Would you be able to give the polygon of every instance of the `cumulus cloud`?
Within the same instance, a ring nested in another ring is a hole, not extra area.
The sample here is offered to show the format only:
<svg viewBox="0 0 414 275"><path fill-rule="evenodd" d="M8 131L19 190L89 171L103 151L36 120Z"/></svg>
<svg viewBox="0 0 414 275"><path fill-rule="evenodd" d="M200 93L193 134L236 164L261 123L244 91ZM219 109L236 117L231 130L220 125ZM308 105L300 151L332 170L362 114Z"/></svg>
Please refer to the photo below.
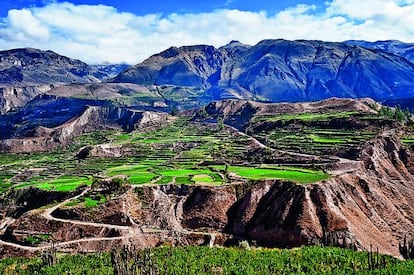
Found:
<svg viewBox="0 0 414 275"><path fill-rule="evenodd" d="M349 39L379 40L396 39L409 42L414 36L412 25L414 21L414 0L372 0L368 1L346 0L333 0L320 7L312 5L298 5L276 13L254 12L224 9L206 13L190 14L150 14L141 16L119 11L112 7L101 5L76 5L66 2L61 4L51 0L45 7L34 7L17 10L10 10L7 17L0 19L0 49L6 49L20 47L30 47L53 50L59 53L91 63L119 63L123 62L134 64L139 62L151 55L172 46L199 44L209 44L219 47L234 39L249 44L254 44L263 39L281 38L290 39L315 39L331 41L341 41Z"/></svg>
<svg viewBox="0 0 414 275"><path fill-rule="evenodd" d="M18 38L23 40L40 39L49 39L49 31L47 27L39 20L34 16L30 10L10 10L8 13L9 24L11 30L14 30Z"/></svg>

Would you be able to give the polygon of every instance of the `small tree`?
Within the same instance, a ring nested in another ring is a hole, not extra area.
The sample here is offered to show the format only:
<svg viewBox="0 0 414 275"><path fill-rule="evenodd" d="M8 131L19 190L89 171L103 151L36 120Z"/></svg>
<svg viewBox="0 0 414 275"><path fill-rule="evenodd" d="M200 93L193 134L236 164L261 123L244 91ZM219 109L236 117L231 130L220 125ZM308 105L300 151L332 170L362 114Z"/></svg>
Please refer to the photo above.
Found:
<svg viewBox="0 0 414 275"><path fill-rule="evenodd" d="M222 117L218 117L217 120L217 126L219 131L220 129L220 131L224 129L225 125L224 123L224 119Z"/></svg>

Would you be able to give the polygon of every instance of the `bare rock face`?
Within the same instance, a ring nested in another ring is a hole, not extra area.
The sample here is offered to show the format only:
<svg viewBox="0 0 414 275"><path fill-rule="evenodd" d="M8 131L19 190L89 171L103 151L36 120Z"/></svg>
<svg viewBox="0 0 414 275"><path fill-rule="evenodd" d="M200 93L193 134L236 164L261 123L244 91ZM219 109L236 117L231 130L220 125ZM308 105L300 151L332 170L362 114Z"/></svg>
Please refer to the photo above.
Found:
<svg viewBox="0 0 414 275"><path fill-rule="evenodd" d="M38 95L47 92L52 87L49 85L42 85L40 86L36 86L14 87L0 87L0 114L6 113L11 110L17 107L21 107Z"/></svg>
<svg viewBox="0 0 414 275"><path fill-rule="evenodd" d="M209 188L198 187L188 196L183 206L183 222L187 227L191 228L210 227L216 229L224 229L228 221L227 220L226 210L230 208L232 204L237 200L232 187L228 186L226 187L220 188L220 191L212 190Z"/></svg>

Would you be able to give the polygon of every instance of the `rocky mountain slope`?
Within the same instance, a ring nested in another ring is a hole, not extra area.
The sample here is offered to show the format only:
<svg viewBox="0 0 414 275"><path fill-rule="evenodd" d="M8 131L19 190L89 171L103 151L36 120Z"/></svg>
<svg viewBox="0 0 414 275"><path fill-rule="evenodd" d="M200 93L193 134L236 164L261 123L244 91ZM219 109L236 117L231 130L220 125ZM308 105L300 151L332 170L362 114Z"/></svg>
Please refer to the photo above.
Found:
<svg viewBox="0 0 414 275"><path fill-rule="evenodd" d="M28 48L23 48L0 52L0 83L4 85L23 86L34 86L42 84L49 85L72 83L97 82L98 78L94 76L94 72L87 64L80 61L61 56L51 51L44 51Z"/></svg>
<svg viewBox="0 0 414 275"><path fill-rule="evenodd" d="M45 51L29 48L23 48L4 51L0 51L0 113L4 113L16 107L24 106L28 102L36 96L56 87L72 83L95 83L107 78L123 70L126 66L118 66L114 65L110 66L90 66L83 62L65 57L50 51Z"/></svg>
<svg viewBox="0 0 414 275"><path fill-rule="evenodd" d="M378 101L397 102L414 97L414 66L412 62L412 45L394 41L386 41L373 43L362 41L349 41L341 43L302 40L292 41L280 40L263 40L256 45L250 46L234 41L218 49L207 45L189 46L177 48L173 47L161 53L152 56L140 64L129 67L125 65L88 65L80 61L67 58L52 52L32 49L18 49L0 52L0 113L4 113L24 105L38 95L63 85L102 82L99 90L111 90L125 97L121 104L133 106L135 101L135 93L130 88L132 84L137 84L136 90L146 89L160 97L170 110L177 107L181 109L198 107L219 99L249 99L262 101L281 102L315 101L332 97L357 98L369 97ZM68 97L80 97L91 86L73 85L54 92L62 92ZM140 101L154 99L150 96ZM105 84L109 81L119 85Z"/></svg>
<svg viewBox="0 0 414 275"><path fill-rule="evenodd" d="M405 58L378 50L372 50L343 43L335 43L316 41L310 41L264 40L254 46L247 46L235 41L218 49L211 46L202 45L177 48L173 47L159 54L152 56L140 64L129 68L112 80L116 82L128 82L140 84L155 84L159 85L168 84L179 86L195 86L206 91L204 95L217 99L226 98L249 98L276 102L285 101L302 101L317 100L332 97L340 97L357 98L368 97L378 100L383 100L395 98L404 98L413 96L414 70L414 65Z"/></svg>

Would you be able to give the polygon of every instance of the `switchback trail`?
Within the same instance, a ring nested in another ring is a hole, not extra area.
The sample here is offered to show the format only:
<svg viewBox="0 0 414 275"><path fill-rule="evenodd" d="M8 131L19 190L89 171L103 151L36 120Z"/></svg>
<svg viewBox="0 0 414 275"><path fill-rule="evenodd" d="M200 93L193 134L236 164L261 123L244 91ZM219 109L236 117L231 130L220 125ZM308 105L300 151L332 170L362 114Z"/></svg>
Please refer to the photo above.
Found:
<svg viewBox="0 0 414 275"><path fill-rule="evenodd" d="M90 226L95 227L119 230L120 236L110 237L92 237L53 243L54 247L62 248L69 245L85 243L90 242L126 240L131 239L137 240L140 243L145 243L145 233L150 234L145 229L136 224L130 214L131 205L128 197L132 195L131 191L140 186L133 186L124 194L123 208L132 225L131 226L121 225L117 225L102 223L88 222L70 219L55 218L52 213L64 205L85 195L91 190L89 187L76 196L69 198L59 203L44 210L41 214L42 217L48 220L64 223L69 223L75 225ZM177 204L181 205L172 204L168 212L173 216L173 221L174 223L173 230L185 234L206 235L210 235L210 246L213 245L215 237L214 233L188 230L182 227L177 216L177 208L183 207L181 199ZM0 245L7 246L31 252L36 252L46 250L51 248L51 244L36 246L25 245L0 239ZM1 225L4 232L8 226L12 225L15 220L13 219L5 219ZM151 182L150 186L154 186L155 184ZM160 191L157 189L156 193Z"/></svg>

